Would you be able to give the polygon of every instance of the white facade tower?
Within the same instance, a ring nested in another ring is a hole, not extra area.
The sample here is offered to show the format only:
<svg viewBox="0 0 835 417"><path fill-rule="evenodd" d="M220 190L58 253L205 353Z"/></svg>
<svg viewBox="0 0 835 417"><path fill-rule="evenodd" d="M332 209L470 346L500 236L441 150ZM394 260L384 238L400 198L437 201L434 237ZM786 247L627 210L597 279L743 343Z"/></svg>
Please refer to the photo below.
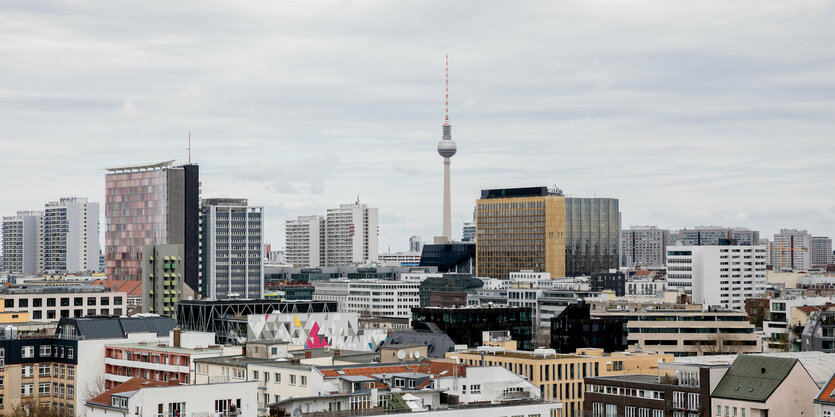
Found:
<svg viewBox="0 0 835 417"><path fill-rule="evenodd" d="M456 143L451 139L451 126L449 122L448 99L448 56L446 57L445 78L445 121L443 125L443 136L437 147L438 153L443 157L444 169L444 185L443 208L443 235L435 238L435 243L446 243L452 240L451 221L451 202L450 179L450 158L456 153L457 149Z"/></svg>

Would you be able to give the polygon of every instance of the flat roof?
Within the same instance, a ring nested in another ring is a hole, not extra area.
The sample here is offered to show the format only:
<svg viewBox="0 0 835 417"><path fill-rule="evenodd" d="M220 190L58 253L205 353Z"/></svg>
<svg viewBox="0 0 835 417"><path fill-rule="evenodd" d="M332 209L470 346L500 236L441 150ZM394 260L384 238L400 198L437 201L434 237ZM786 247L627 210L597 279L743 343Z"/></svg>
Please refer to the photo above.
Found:
<svg viewBox="0 0 835 417"><path fill-rule="evenodd" d="M658 375L633 374L635 375L600 376L594 376L588 378L607 380L615 382L617 381L624 382L629 382L651 384L663 384L659 380Z"/></svg>
<svg viewBox="0 0 835 417"><path fill-rule="evenodd" d="M128 171L149 170L172 166L175 160L169 160L167 161L153 163L137 164L128 165L114 166L103 168L106 170L112 172L123 172Z"/></svg>
<svg viewBox="0 0 835 417"><path fill-rule="evenodd" d="M152 343L132 343L120 344L116 344L108 344L105 346L109 347L128 348L132 349L156 351L171 353L186 354L196 354L205 353L222 352L222 347L210 348L206 347L202 348L173 347L168 345L162 346Z"/></svg>

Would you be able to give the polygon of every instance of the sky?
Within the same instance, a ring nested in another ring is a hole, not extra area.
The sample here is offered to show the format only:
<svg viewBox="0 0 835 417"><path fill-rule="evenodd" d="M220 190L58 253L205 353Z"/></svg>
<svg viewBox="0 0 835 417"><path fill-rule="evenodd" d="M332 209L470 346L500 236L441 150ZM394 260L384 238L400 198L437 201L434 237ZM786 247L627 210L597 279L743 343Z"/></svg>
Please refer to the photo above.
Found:
<svg viewBox="0 0 835 417"><path fill-rule="evenodd" d="M834 1L597 1L288 1L110 2L81 0L69 2L3 2L0 14L0 215L10 215L68 195L104 202L104 166L188 159L188 135L192 138L191 160L200 165L203 197L240 197L265 208L266 240L282 248L286 220L358 200L380 210L380 252L406 250L409 236L420 235L426 242L441 233L443 164L436 150L443 121L444 54L449 54L450 118L458 152L452 159L452 207L454 236L460 238L462 222L470 220L481 188L557 185L570 196L619 198L624 227L647 224L672 229L708 225L750 227L769 237L781 228L808 229L813 235L835 235L835 5Z"/></svg>

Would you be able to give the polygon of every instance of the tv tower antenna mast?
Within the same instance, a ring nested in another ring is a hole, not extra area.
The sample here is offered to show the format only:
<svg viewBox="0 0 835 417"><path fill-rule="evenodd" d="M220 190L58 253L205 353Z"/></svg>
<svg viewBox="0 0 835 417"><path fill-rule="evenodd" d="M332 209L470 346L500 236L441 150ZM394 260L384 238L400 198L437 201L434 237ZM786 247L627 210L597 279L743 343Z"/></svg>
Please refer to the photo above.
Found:
<svg viewBox="0 0 835 417"><path fill-rule="evenodd" d="M438 144L437 149L439 154L443 157L444 169L443 216L443 235L436 238L436 243L446 243L452 241L451 220L450 162L450 158L456 153L457 149L456 143L451 139L451 126L449 122L448 95L449 97L448 80L448 54L445 57L445 116L442 128L442 139Z"/></svg>

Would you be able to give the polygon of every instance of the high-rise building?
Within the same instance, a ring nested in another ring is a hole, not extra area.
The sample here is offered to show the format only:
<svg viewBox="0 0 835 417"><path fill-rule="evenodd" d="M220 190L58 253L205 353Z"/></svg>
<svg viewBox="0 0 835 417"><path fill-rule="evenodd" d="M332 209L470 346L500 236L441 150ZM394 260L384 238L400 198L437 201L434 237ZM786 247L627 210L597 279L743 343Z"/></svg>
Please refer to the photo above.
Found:
<svg viewBox="0 0 835 417"><path fill-rule="evenodd" d="M323 216L301 216L294 220L287 220L285 224L286 248L286 257L287 263L296 267L307 268L313 268L325 266L325 262L326 250L325 245L326 241L325 234L325 220Z"/></svg>
<svg viewBox="0 0 835 417"><path fill-rule="evenodd" d="M669 243L669 238L670 234L669 230L660 229L655 226L634 226L629 229L621 231L621 243L622 259L621 266L633 267L638 266L660 266L666 264L666 247Z"/></svg>
<svg viewBox="0 0 835 417"><path fill-rule="evenodd" d="M142 246L147 245L183 244L183 267L181 271L188 286L196 292L199 287L199 198L200 190L198 165L173 166L173 160L159 163L121 166L107 168L105 213L106 221L105 239L106 275L110 280L139 280L142 276Z"/></svg>
<svg viewBox="0 0 835 417"><path fill-rule="evenodd" d="M419 236L411 236L409 239L409 247L408 251L411 252L422 252L423 247L423 243L421 237Z"/></svg>
<svg viewBox="0 0 835 417"><path fill-rule="evenodd" d="M338 208L328 209L325 221L326 251L325 266L341 266L378 260L378 208L369 208L366 204L357 203L353 204L343 204Z"/></svg>
<svg viewBox="0 0 835 417"><path fill-rule="evenodd" d="M201 258L200 279L202 296L217 299L222 299L232 297L261 298L263 293L263 263L264 251L262 231L263 227L263 208L249 206L246 199L227 199L216 198L202 200L201 209Z"/></svg>
<svg viewBox="0 0 835 417"><path fill-rule="evenodd" d="M667 286L683 289L685 293L692 296L693 303L743 311L746 299L761 297L765 289L766 281L766 255L767 250L764 246L734 245L713 245L709 246L667 246Z"/></svg>
<svg viewBox="0 0 835 417"><path fill-rule="evenodd" d="M694 229L683 229L672 232L670 238L670 245L695 246L702 246L719 245L725 240L732 240L734 244L741 245L757 245L760 239L759 232L744 228L716 226L699 226Z"/></svg>
<svg viewBox="0 0 835 417"><path fill-rule="evenodd" d="M475 222L464 222L462 230L462 242L476 242L476 232L477 230Z"/></svg>
<svg viewBox="0 0 835 417"><path fill-rule="evenodd" d="M435 244L441 244L449 242L452 238L451 223L451 205L450 166L451 162L450 158L456 154L457 150L457 146L451 137L451 126L449 122L448 99L448 58L446 64L445 95L445 120L442 129L442 139L438 144L437 149L439 154L443 157L444 171L443 211L443 234L435 239Z"/></svg>
<svg viewBox="0 0 835 417"><path fill-rule="evenodd" d="M811 263L813 265L825 265L833 263L832 240L828 237L812 237L810 241Z"/></svg>
<svg viewBox="0 0 835 417"><path fill-rule="evenodd" d="M42 236L43 257L41 267L42 271L52 273L71 273L98 270L99 250L99 204L94 202L88 202L87 198L70 197L47 203L44 210Z"/></svg>
<svg viewBox="0 0 835 417"><path fill-rule="evenodd" d="M24 274L35 274L41 272L40 268L42 257L42 243L43 211L18 211L16 215L3 217L2 225L4 265L7 271Z"/></svg>
<svg viewBox="0 0 835 417"><path fill-rule="evenodd" d="M156 245L151 244L142 246L142 289L143 293L142 306L144 312L166 316L176 320L176 312L175 305L181 300L187 300L195 298L196 292L186 285L183 272L184 268L184 252L182 244L162 244Z"/></svg>
<svg viewBox="0 0 835 417"><path fill-rule="evenodd" d="M618 268L620 264L620 223L619 200L611 198L565 198L565 276L580 276Z"/></svg>
<svg viewBox="0 0 835 417"><path fill-rule="evenodd" d="M565 276L566 210L566 199L559 189L550 189L546 187L530 187L526 188L482 190L481 197L477 202L476 275L480 277L507 278L511 272L526 270L541 272L548 272L555 277Z"/></svg>
<svg viewBox="0 0 835 417"><path fill-rule="evenodd" d="M810 248L812 237L806 230L785 229L781 229L779 234L775 234L771 246L771 262L775 270L783 269L802 270L806 270L810 269L812 265Z"/></svg>

